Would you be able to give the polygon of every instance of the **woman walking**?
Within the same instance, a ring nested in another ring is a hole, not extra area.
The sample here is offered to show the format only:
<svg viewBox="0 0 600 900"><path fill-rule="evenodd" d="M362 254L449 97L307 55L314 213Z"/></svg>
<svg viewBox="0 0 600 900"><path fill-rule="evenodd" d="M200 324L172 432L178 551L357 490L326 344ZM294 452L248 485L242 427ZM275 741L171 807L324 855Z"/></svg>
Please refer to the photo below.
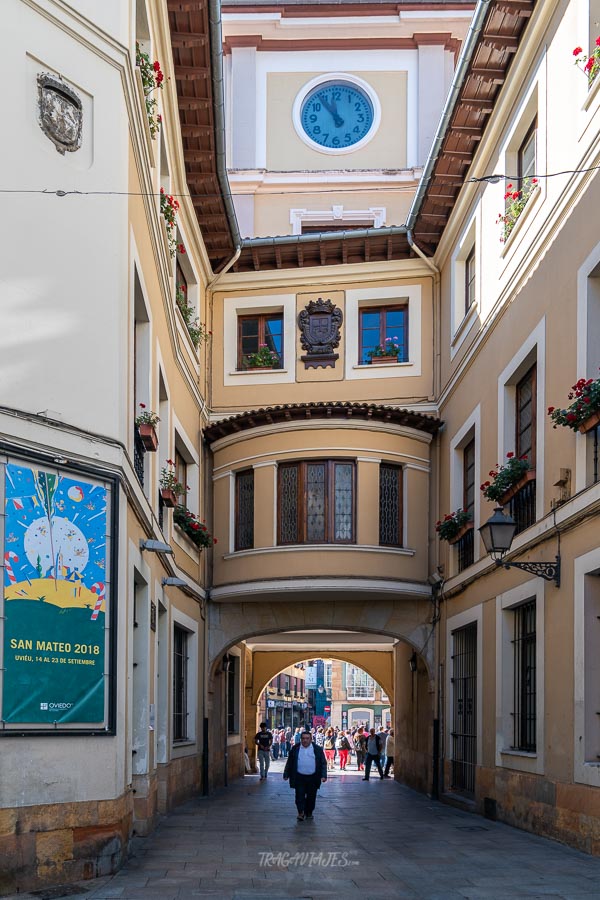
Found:
<svg viewBox="0 0 600 900"><path fill-rule="evenodd" d="M336 748L339 753L339 760L340 770L343 771L346 769L349 754L351 747L350 743L343 729L339 733L336 742Z"/></svg>
<svg viewBox="0 0 600 900"><path fill-rule="evenodd" d="M334 770L335 744L335 738L333 728L329 727L325 734L324 751L327 762L327 766L328 770Z"/></svg>

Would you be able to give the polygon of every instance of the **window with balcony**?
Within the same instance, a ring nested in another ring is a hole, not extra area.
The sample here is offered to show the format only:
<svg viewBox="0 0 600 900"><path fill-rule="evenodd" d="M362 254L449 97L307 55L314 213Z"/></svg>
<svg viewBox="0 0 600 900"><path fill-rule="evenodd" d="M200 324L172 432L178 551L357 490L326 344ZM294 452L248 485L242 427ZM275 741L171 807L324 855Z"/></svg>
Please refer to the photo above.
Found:
<svg viewBox="0 0 600 900"><path fill-rule="evenodd" d="M399 547L403 546L403 467L381 463L379 477L379 544L386 546Z"/></svg>
<svg viewBox="0 0 600 900"><path fill-rule="evenodd" d="M280 464L278 471L278 544L317 543L353 543L355 539L355 463L350 461L314 461Z"/></svg>
<svg viewBox="0 0 600 900"><path fill-rule="evenodd" d="M235 523L235 550L241 550L251 549L254 545L254 469L236 473Z"/></svg>
<svg viewBox="0 0 600 900"><path fill-rule="evenodd" d="M517 161L519 184L520 188L526 187L529 183L530 179L536 175L536 155L537 133L537 118L532 123L528 131L519 147L517 154Z"/></svg>
<svg viewBox="0 0 600 900"><path fill-rule="evenodd" d="M475 513L475 488L476 484L475 473L476 466L475 449L475 439L473 436L464 447L462 454L462 501L461 506L470 516L470 523L474 523ZM462 571L472 564L474 560L474 530L471 526L459 539L456 544L458 555L458 572Z"/></svg>
<svg viewBox="0 0 600 900"><path fill-rule="evenodd" d="M515 389L515 455L520 458L526 456L531 469L530 477L516 492L510 499L510 513L517 524L516 534L531 526L536 521L536 483L535 479L536 453L535 435L536 427L537 367L535 363L518 382Z"/></svg>
<svg viewBox="0 0 600 900"><path fill-rule="evenodd" d="M361 308L359 312L359 365L373 364L377 360L404 362L408 362L408 305Z"/></svg>
<svg viewBox="0 0 600 900"><path fill-rule="evenodd" d="M534 598L513 610L514 622L514 636L513 640L514 656L514 693L513 710L514 732L512 749L528 752L536 752L536 698L537 694L536 675L536 602Z"/></svg>
<svg viewBox="0 0 600 900"><path fill-rule="evenodd" d="M237 366L238 370L248 370L260 368L283 368L283 314L279 312L272 313L238 316Z"/></svg>

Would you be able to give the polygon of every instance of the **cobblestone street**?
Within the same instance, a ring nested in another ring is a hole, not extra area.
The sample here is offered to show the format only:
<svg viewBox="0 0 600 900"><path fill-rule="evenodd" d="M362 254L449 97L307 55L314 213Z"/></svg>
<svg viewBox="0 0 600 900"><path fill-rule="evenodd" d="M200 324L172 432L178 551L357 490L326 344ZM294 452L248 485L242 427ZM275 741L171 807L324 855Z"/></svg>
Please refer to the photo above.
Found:
<svg viewBox="0 0 600 900"><path fill-rule="evenodd" d="M365 784L354 768L342 776L336 771L319 793L314 821L297 822L292 792L281 779L282 761L273 764L266 782L251 775L206 799L192 800L164 819L152 837L135 840L133 856L116 876L69 887L68 894L37 892L36 900L66 896L88 900L108 900L114 898L168 900L207 897L258 900L285 898L330 898L335 891L340 897L401 898L408 900L513 900L517 898L600 898L600 861L559 844L432 801L391 781L381 781L377 775Z"/></svg>

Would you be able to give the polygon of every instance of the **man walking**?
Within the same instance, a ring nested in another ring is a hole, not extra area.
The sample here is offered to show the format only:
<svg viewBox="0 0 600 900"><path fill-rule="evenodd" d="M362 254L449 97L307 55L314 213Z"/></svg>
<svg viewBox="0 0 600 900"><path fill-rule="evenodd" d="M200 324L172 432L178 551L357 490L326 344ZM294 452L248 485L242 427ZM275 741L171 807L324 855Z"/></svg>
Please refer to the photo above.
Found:
<svg viewBox="0 0 600 900"><path fill-rule="evenodd" d="M380 777L383 781L384 776L380 756L382 749L382 743L379 735L376 735L375 728L371 728L367 740L365 770L365 775L362 780L368 781L373 761L376 764Z"/></svg>
<svg viewBox="0 0 600 900"><path fill-rule="evenodd" d="M270 764L270 752L273 741L273 735L267 728L267 724L263 721L260 725L260 730L255 736L254 741L258 748L258 757L260 769L260 780L266 780Z"/></svg>
<svg viewBox="0 0 600 900"><path fill-rule="evenodd" d="M312 734L308 731L302 731L300 743L293 746L289 754L283 774L284 780L289 780L290 788L294 789L298 820L312 819L316 800L317 791L327 779L327 764L323 750L312 742Z"/></svg>

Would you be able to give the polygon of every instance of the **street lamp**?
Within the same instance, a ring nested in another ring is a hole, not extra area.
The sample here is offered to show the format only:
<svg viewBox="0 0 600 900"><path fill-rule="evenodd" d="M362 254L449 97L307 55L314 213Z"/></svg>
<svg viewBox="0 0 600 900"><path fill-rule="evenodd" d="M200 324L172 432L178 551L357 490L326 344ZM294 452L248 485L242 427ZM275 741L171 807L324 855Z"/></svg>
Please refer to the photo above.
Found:
<svg viewBox="0 0 600 900"><path fill-rule="evenodd" d="M528 563L506 562L504 558L506 554L510 549L516 530L516 524L513 518L505 513L502 506L497 506L489 520L479 529L486 551L495 562L497 566L502 566L507 569L516 568L530 573L549 581L554 581L557 587L560 587L560 575L561 563L560 554L557 554L554 562L534 562Z"/></svg>

